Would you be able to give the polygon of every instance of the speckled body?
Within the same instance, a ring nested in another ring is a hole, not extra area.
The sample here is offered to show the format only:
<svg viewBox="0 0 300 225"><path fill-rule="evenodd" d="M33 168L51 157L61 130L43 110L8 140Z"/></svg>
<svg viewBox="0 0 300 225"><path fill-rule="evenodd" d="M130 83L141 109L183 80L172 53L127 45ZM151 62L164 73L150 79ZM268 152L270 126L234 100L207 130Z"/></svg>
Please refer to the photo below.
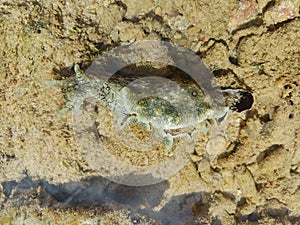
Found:
<svg viewBox="0 0 300 225"><path fill-rule="evenodd" d="M118 129L122 129L126 126L133 124L140 125L149 132L154 132L157 137L161 138L166 147L166 152L170 153L174 146L174 139L188 134L183 132L186 127L196 127L200 122L205 124L208 120L216 121L222 117L225 117L229 110L229 106L220 107L216 108L212 106L212 101L208 95L195 83L188 81L180 82L160 77L149 77L137 79L124 85L119 84L123 82L117 82L110 80L105 80L90 78L87 77L77 64L74 68L76 74L75 78L63 83L63 89L67 102L66 107L58 114L62 115L67 109L74 109L75 113L79 111L84 100L91 97L95 99L97 103L111 110L117 119ZM235 95L234 92L229 91L231 95ZM183 133L177 131L182 129ZM177 130L173 134L172 130Z"/></svg>
<svg viewBox="0 0 300 225"><path fill-rule="evenodd" d="M213 116L213 111L210 105L210 100L204 92L196 84L188 83L180 83L162 78L152 77L148 77L145 79L141 79L137 82L133 82L121 90L119 95L122 100L120 102L117 98L118 107L124 107L123 112L128 115L134 115L138 121L146 124L150 123L153 128L168 130L171 129L178 129L193 126L198 123L202 122L208 118Z"/></svg>

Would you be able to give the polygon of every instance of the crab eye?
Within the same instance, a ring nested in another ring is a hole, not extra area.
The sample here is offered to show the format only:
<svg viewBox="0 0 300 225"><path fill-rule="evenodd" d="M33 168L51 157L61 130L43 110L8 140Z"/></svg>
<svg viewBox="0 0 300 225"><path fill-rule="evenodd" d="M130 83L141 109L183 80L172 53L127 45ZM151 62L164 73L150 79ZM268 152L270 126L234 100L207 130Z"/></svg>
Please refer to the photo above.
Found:
<svg viewBox="0 0 300 225"><path fill-rule="evenodd" d="M101 87L101 92L105 95L107 95L110 91L110 87L106 85L103 85L103 87Z"/></svg>
<svg viewBox="0 0 300 225"><path fill-rule="evenodd" d="M192 96L195 97L199 94L195 91L192 91Z"/></svg>
<svg viewBox="0 0 300 225"><path fill-rule="evenodd" d="M138 101L137 104L141 106L147 106L147 101L142 99Z"/></svg>

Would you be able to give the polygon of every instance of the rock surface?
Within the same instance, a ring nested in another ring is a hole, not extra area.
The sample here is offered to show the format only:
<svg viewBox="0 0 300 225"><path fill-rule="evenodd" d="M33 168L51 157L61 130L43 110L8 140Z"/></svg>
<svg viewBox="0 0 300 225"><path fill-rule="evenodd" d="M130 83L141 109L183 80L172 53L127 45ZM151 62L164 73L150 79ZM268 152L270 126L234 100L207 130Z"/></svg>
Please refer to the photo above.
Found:
<svg viewBox="0 0 300 225"><path fill-rule="evenodd" d="M300 194L299 190L300 176L300 86L300 31L299 0L226 1L222 0L212 2L207 0L195 1L147 1L143 4L135 4L131 1L66 1L35 1L27 0L5 1L0 2L0 113L1 117L0 124L0 224L187 224L296 224L300 222ZM215 75L215 83L224 88L241 88L249 90L253 94L255 101L251 110L231 115L228 121L226 150L215 151L209 155L204 152L205 144L200 137L190 163L174 177L164 183L149 189L124 187L102 179L97 172L90 169L83 156L79 153L73 133L71 113L66 113L59 121L55 115L66 104L60 87L45 85L45 81L72 76L74 63L78 63L85 67L102 53L135 40L168 40L196 52Z"/></svg>

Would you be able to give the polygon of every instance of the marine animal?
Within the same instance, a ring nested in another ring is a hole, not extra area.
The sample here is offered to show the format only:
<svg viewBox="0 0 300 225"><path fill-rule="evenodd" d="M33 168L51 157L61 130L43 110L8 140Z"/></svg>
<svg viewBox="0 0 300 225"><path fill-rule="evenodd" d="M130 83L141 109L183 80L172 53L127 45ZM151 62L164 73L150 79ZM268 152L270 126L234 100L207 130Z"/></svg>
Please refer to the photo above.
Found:
<svg viewBox="0 0 300 225"><path fill-rule="evenodd" d="M95 98L97 103L111 110L117 119L118 129L122 129L127 126L132 125L137 125L144 128L148 132L152 132L164 143L166 153L170 155L174 147L174 140L186 136L191 136L191 134L201 123L203 129L209 129L210 125L226 120L226 116L233 111L240 111L250 108L253 102L253 98L251 94L241 89L227 89L219 91L225 99L223 105L215 105L211 96L195 82L188 80L184 80L168 79L164 77L150 76L128 81L125 77L123 81L112 79L105 80L87 77L83 70L82 71L77 63L74 67L75 77L65 81L57 81L62 87L66 101L66 105L58 114L59 118L67 111L71 109L77 112L85 99L90 97Z"/></svg>

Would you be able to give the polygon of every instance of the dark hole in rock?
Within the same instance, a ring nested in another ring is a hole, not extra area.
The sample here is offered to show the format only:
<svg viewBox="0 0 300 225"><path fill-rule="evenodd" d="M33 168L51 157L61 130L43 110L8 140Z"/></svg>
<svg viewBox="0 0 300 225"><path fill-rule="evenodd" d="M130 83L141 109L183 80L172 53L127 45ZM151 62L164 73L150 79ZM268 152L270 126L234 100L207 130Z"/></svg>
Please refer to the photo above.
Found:
<svg viewBox="0 0 300 225"><path fill-rule="evenodd" d="M283 216L287 215L288 211L288 209L281 207L279 208L273 208L267 209L266 213L268 213L266 214L272 217L275 218L285 217Z"/></svg>
<svg viewBox="0 0 300 225"><path fill-rule="evenodd" d="M253 95L247 91L240 89L241 90L237 90L227 89L229 90L224 89L223 91L223 95L225 99L225 105L229 107L232 110L237 112L241 112L251 108L253 104L254 100Z"/></svg>
<svg viewBox="0 0 300 225"><path fill-rule="evenodd" d="M240 91L239 94L240 94L240 98L239 101L238 101L230 107L233 110L239 112L241 112L251 108L253 104L254 100L253 95L251 93L244 91Z"/></svg>
<svg viewBox="0 0 300 225"><path fill-rule="evenodd" d="M252 212L254 213L249 214L248 219L250 222L257 222L262 218L261 214L257 212Z"/></svg>

